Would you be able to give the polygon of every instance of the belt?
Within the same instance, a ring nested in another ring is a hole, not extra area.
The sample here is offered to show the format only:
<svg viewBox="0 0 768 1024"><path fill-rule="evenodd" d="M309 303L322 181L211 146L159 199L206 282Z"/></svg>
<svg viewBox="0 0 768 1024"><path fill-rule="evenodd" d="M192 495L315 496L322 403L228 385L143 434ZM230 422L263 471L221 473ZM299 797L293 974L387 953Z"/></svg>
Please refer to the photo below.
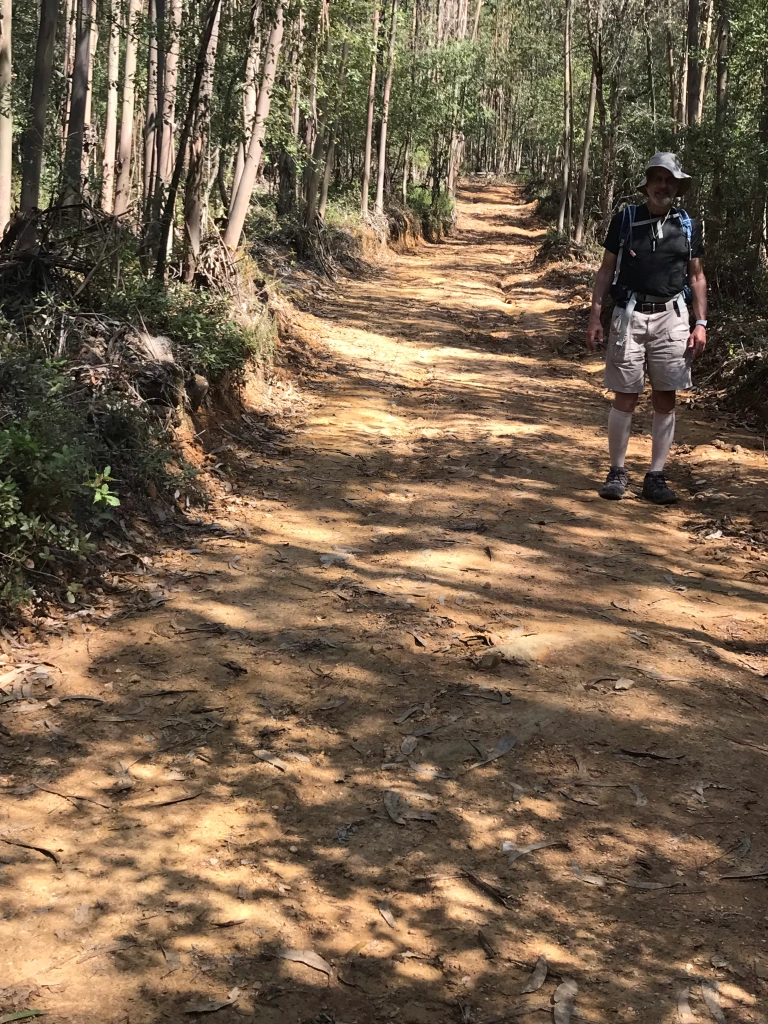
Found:
<svg viewBox="0 0 768 1024"><path fill-rule="evenodd" d="M635 307L635 311L644 314L652 314L664 312L667 310L667 302L644 302L642 303L638 303Z"/></svg>

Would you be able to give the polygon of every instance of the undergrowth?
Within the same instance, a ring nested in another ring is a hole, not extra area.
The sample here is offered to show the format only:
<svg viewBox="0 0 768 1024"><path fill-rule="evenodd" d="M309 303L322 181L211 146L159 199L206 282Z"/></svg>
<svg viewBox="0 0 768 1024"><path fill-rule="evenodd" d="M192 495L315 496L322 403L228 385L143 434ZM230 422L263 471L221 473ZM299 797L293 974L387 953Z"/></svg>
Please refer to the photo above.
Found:
<svg viewBox="0 0 768 1024"><path fill-rule="evenodd" d="M148 278L141 263L139 241L94 210L85 207L78 221L54 211L41 213L42 239L40 258L7 254L2 267L0 329L0 614L43 615L57 605L79 603L85 581L101 575L97 546L103 534L125 530L125 517L165 507L173 514L176 494L205 499L193 469L184 459L174 433L189 385L193 394L218 393L229 400L243 382L248 364L271 360L277 329L266 305L267 294L255 264L245 258L236 268L227 254L213 246L202 255L196 287L174 282L164 288ZM140 338L164 334L168 360L149 355Z"/></svg>

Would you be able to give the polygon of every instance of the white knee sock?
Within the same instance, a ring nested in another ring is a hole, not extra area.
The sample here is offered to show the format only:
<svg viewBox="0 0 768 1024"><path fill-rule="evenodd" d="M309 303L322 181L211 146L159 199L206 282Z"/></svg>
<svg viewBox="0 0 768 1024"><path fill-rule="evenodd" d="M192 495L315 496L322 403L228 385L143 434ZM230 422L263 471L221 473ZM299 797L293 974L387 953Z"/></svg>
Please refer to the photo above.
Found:
<svg viewBox="0 0 768 1024"><path fill-rule="evenodd" d="M675 410L668 413L661 413L654 411L652 422L652 451L651 472L659 472L663 471L674 438L675 428Z"/></svg>
<svg viewBox="0 0 768 1024"><path fill-rule="evenodd" d="M611 406L608 419L608 440L611 467L624 468L625 459L631 431L632 413L623 412Z"/></svg>

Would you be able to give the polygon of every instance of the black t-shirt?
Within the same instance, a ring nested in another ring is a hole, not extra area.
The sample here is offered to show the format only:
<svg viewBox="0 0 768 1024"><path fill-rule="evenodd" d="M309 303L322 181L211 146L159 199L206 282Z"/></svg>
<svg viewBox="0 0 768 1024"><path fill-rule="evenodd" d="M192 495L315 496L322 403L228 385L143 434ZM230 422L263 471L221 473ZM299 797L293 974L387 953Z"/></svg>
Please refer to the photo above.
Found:
<svg viewBox="0 0 768 1024"><path fill-rule="evenodd" d="M692 233L690 253L687 239L679 218L671 214L663 225L661 239L656 238L655 252L653 242L663 218L653 218L653 223L633 227L625 245L620 268L619 283L634 293L670 298L679 293L687 283L689 258L700 258L704 252L701 223L698 219L692 219ZM620 236L623 210L612 218L603 248L617 255L620 247ZM651 216L646 204L637 207L635 222L647 221Z"/></svg>

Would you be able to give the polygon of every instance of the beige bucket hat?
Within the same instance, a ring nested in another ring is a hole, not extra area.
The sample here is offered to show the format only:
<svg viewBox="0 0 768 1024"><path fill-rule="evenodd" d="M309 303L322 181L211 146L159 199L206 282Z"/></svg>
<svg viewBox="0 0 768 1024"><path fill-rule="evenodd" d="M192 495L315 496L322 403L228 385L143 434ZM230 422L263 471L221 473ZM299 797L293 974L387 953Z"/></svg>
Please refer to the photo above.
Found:
<svg viewBox="0 0 768 1024"><path fill-rule="evenodd" d="M677 195L684 195L690 187L692 180L691 176L683 172L679 159L673 152L657 152L651 158L646 167L646 173L637 186L638 191L647 194L647 175L649 170L654 167L664 168L670 172L677 181Z"/></svg>

